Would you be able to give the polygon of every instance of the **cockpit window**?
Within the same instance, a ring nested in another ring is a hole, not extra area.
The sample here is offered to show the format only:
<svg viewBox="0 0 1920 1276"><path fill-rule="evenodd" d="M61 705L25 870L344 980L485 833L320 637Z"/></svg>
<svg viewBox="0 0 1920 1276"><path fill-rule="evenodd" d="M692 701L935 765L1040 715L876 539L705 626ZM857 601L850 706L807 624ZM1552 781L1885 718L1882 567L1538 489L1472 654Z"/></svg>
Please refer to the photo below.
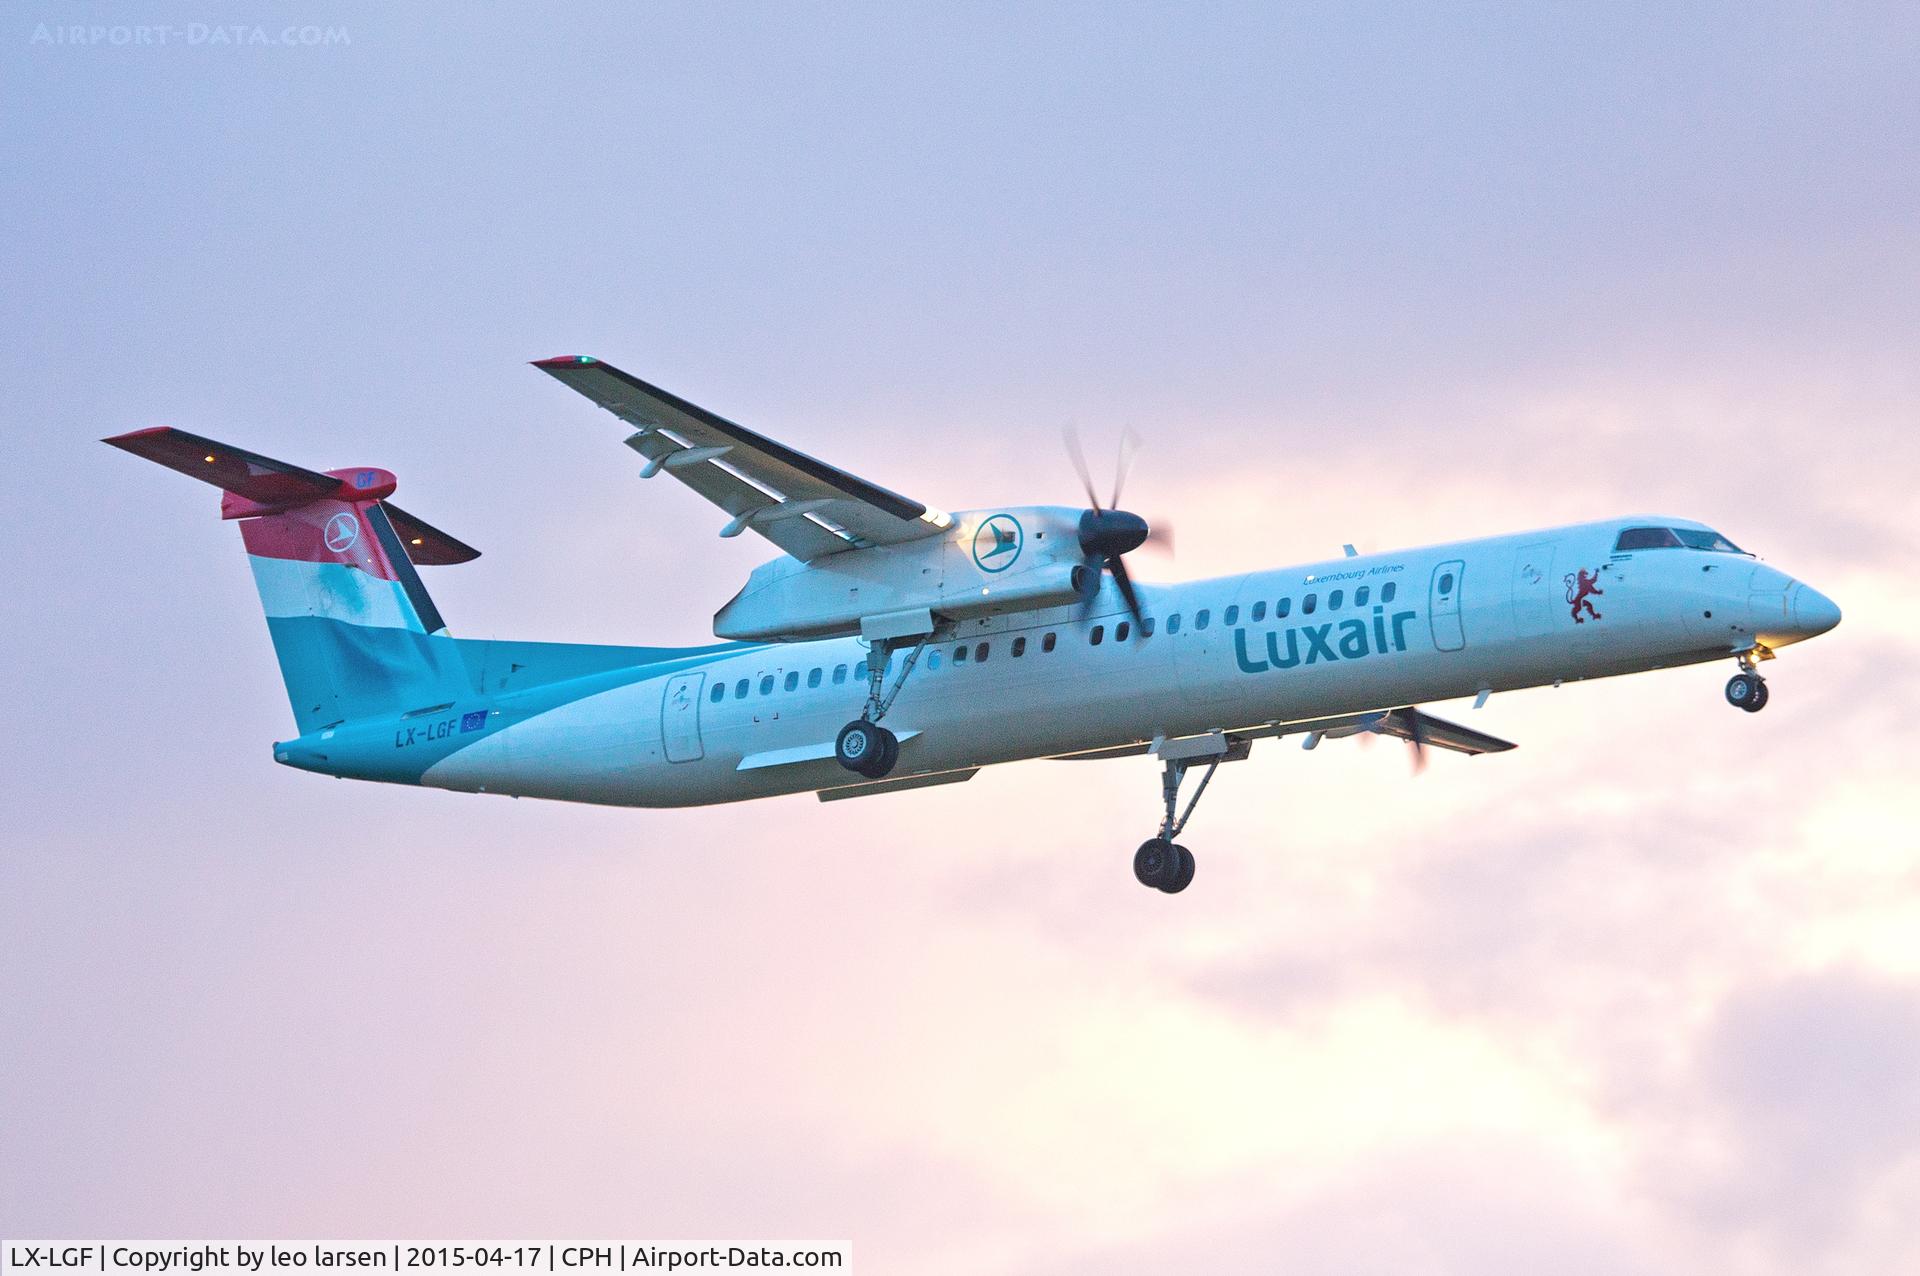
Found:
<svg viewBox="0 0 1920 1276"><path fill-rule="evenodd" d="M1681 548L1681 542L1670 528L1630 528L1621 532L1616 543L1615 552L1662 548Z"/></svg>
<svg viewBox="0 0 1920 1276"><path fill-rule="evenodd" d="M1686 547L1699 550L1740 554L1744 552L1722 535L1712 530L1676 528L1674 532Z"/></svg>
<svg viewBox="0 0 1920 1276"><path fill-rule="evenodd" d="M1619 534L1615 548L1615 553L1658 548L1688 548L1698 550L1741 554L1745 552L1719 533L1704 529L1652 527L1627 528Z"/></svg>

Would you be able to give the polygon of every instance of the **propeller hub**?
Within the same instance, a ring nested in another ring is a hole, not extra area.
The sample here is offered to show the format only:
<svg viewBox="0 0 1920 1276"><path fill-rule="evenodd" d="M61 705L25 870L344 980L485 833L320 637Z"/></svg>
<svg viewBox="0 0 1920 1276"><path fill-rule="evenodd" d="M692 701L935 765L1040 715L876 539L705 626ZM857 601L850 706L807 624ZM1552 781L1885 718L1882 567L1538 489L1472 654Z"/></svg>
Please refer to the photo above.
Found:
<svg viewBox="0 0 1920 1276"><path fill-rule="evenodd" d="M1079 542L1084 554L1112 559L1138 548L1148 537L1150 529L1146 521L1139 516L1125 511L1089 509L1081 516L1078 531Z"/></svg>

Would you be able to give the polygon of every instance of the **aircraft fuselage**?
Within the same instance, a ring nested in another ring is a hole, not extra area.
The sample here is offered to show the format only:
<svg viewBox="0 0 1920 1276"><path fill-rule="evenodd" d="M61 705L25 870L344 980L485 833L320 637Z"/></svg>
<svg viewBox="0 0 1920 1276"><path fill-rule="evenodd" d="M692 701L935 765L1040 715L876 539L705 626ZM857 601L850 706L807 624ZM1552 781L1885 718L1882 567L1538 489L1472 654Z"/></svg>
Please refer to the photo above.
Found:
<svg viewBox="0 0 1920 1276"><path fill-rule="evenodd" d="M1155 740L1269 726L1730 658L1745 649L1772 650L1832 628L1839 613L1819 592L1744 554L1676 548L1615 552L1615 534L1635 521L1694 527L1684 519L1617 519L1415 549L1327 560L1220 578L1140 587L1151 635L1130 620L1109 584L1090 604L969 620L925 649L886 718L902 743L888 785L1011 761L1129 748ZM841 640L741 645L439 706L390 720L352 723L275 745L278 761L323 773L452 789L627 806L689 806L868 785L833 759L834 734L865 702L864 643Z"/></svg>

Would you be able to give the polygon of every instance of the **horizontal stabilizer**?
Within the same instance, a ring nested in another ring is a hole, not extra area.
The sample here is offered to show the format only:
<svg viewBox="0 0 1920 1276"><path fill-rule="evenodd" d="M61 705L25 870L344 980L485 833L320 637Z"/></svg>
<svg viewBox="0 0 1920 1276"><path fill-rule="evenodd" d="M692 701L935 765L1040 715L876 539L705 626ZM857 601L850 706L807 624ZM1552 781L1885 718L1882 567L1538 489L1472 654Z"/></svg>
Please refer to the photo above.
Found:
<svg viewBox="0 0 1920 1276"><path fill-rule="evenodd" d="M411 561L418 565L452 565L471 561L480 556L480 551L388 502L381 502Z"/></svg>
<svg viewBox="0 0 1920 1276"><path fill-rule="evenodd" d="M240 449L172 427L155 427L108 438L102 441L263 506L286 506L338 495L341 479Z"/></svg>
<svg viewBox="0 0 1920 1276"><path fill-rule="evenodd" d="M364 467L322 473L170 427L154 427L104 439L109 444L221 489L229 495L222 502L223 518L250 518L293 510L321 500L338 500L354 504L377 503L384 509L410 560L417 565L449 565L477 559L481 552L384 500L397 483L388 471Z"/></svg>

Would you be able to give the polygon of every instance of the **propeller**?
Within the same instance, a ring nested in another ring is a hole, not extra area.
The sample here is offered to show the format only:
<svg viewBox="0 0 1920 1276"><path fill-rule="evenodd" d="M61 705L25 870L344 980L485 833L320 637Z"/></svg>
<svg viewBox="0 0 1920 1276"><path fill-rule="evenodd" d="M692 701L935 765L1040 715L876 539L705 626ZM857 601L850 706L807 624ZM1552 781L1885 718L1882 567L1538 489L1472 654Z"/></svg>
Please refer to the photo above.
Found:
<svg viewBox="0 0 1920 1276"><path fill-rule="evenodd" d="M1426 741L1427 731L1424 716L1415 708L1392 710L1374 715L1364 734L1359 737L1363 745L1370 745L1376 736L1399 734L1386 729L1390 726L1404 728L1406 735L1398 737L1405 740L1411 751L1412 773L1417 776L1424 773L1427 763Z"/></svg>
<svg viewBox="0 0 1920 1276"><path fill-rule="evenodd" d="M1083 513L1078 526L1078 539L1089 566L1109 573L1137 626L1144 617L1137 592L1124 561L1124 555L1146 544L1171 550L1171 529L1154 530L1143 517L1117 508L1124 483L1140 447L1140 437L1129 428L1123 435L1117 452L1115 477L1111 498L1103 505L1097 492L1076 430L1070 424L1063 432L1066 449L1083 486L1090 508Z"/></svg>
<svg viewBox="0 0 1920 1276"><path fill-rule="evenodd" d="M1412 771L1415 776L1424 773L1427 764L1426 729L1424 716L1416 709L1405 712L1401 717L1409 732L1407 739L1412 752Z"/></svg>

